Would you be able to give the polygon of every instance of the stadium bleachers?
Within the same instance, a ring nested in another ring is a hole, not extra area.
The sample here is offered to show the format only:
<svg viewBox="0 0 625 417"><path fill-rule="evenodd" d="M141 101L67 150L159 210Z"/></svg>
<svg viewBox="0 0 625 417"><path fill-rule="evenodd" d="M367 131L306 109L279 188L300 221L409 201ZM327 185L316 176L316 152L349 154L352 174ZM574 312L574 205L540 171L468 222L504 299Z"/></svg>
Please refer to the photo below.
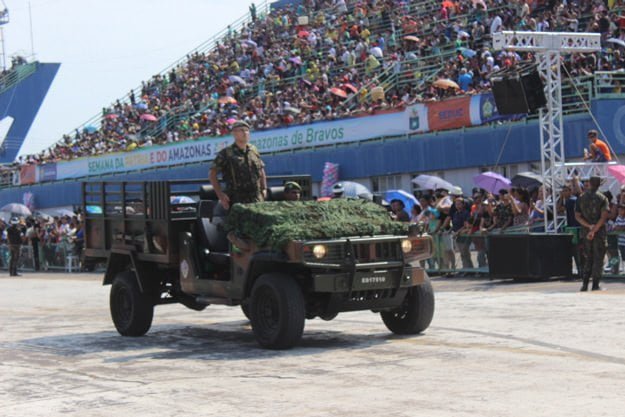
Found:
<svg viewBox="0 0 625 417"><path fill-rule="evenodd" d="M566 57L564 64L581 91L592 92L592 74L596 71L622 69L625 65L625 17L621 19L622 1L615 2L609 10L603 2L581 1L565 5L560 2L471 0L450 1L418 0L367 0L305 0L298 4L275 8L265 3L257 8L256 16L241 18L215 37L164 72L143 83L141 87L103 110L102 115L77 129L40 154L23 157L17 164L33 164L135 149L153 145L227 134L234 119L245 119L257 129L267 129L361 115L381 109L396 109L419 101L442 100L450 96L479 92L490 89L488 77L492 71L530 57L512 53L492 52L489 47L492 22L501 19L501 29L530 30L571 30L601 32L605 48L600 54ZM465 90L435 88L431 83L440 78L457 81L462 71L472 76ZM578 108L571 80L563 81L565 108ZM374 103L372 91L382 87L383 98Z"/></svg>

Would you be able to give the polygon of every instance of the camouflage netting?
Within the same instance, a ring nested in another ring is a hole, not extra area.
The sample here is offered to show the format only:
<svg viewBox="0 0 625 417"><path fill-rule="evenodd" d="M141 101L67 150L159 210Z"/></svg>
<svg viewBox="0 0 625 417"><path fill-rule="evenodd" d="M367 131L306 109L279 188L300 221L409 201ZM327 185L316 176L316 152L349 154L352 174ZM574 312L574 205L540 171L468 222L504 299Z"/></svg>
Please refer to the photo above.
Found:
<svg viewBox="0 0 625 417"><path fill-rule="evenodd" d="M408 224L392 221L384 208L376 204L362 200L336 199L323 202L308 201L304 202L267 202L233 206L226 224L226 231L235 231L239 236L249 238L261 247L283 248L290 240L305 240L335 238L350 236L361 236L387 234L406 234Z"/></svg>

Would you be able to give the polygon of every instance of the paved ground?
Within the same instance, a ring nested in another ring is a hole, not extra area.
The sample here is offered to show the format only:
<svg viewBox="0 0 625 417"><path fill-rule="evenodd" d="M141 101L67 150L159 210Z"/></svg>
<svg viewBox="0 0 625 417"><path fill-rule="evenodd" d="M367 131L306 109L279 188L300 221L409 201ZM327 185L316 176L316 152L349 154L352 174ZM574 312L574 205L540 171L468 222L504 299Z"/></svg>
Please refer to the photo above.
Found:
<svg viewBox="0 0 625 417"><path fill-rule="evenodd" d="M145 338L122 338L115 333L108 315L108 287L100 287L98 275L29 274L18 278L0 277L0 416L13 416L247 416L620 416L625 408L625 283L614 281L607 283L608 291L580 294L576 282L515 283L483 279L434 279L438 305L433 325L420 337L397 337L388 333L377 315L367 312L347 313L330 322L309 320L301 347L285 352L259 350L239 309L212 306L200 314L177 305L158 306L152 331Z"/></svg>

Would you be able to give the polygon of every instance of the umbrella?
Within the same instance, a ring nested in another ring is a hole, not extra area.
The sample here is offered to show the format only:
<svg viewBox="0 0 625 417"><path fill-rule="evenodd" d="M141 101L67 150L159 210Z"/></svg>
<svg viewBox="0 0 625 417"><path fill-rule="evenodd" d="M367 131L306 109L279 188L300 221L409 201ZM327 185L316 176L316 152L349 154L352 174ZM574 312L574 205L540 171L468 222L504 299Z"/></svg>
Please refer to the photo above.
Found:
<svg viewBox="0 0 625 417"><path fill-rule="evenodd" d="M87 205L86 208L86 212L89 214L101 214L103 213L102 208L101 206L93 205Z"/></svg>
<svg viewBox="0 0 625 417"><path fill-rule="evenodd" d="M523 172L519 173L512 178L511 183L512 186L530 189L539 187L543 184L543 180L542 176L530 171L526 171L528 172Z"/></svg>
<svg viewBox="0 0 625 417"><path fill-rule="evenodd" d="M610 42L618 45L622 47L625 47L625 41L622 40L617 38L611 38L606 41L609 42Z"/></svg>
<svg viewBox="0 0 625 417"><path fill-rule="evenodd" d="M461 49L461 53L464 57L469 58L473 58L477 53L477 52L471 49L467 48L459 48Z"/></svg>
<svg viewBox="0 0 625 417"><path fill-rule="evenodd" d="M473 5L478 6L476 5L481 5L485 11L486 9L487 11L487 6L484 0L472 0Z"/></svg>
<svg viewBox="0 0 625 417"><path fill-rule="evenodd" d="M494 172L489 171L478 175L473 178L476 185L481 188L491 193L496 194L502 189L509 189L511 185L511 181L507 178L499 174Z"/></svg>
<svg viewBox="0 0 625 417"><path fill-rule="evenodd" d="M54 216L58 216L61 217L65 216L72 217L76 215L72 210L65 208L60 208L56 209L52 209L48 210L48 213Z"/></svg>
<svg viewBox="0 0 625 417"><path fill-rule="evenodd" d="M246 45L253 46L255 48L257 47L257 43L254 41L250 39L246 39L248 40L244 40L242 43Z"/></svg>
<svg viewBox="0 0 625 417"><path fill-rule="evenodd" d="M444 89L448 89L450 88L455 89L459 89L460 88L458 84L452 80L448 79L439 79L435 81L434 80L433 86L439 88Z"/></svg>
<svg viewBox="0 0 625 417"><path fill-rule="evenodd" d="M420 42L420 39L416 36L410 35L406 35L408 36L404 36L403 39L410 41L416 42Z"/></svg>
<svg viewBox="0 0 625 417"><path fill-rule="evenodd" d="M342 98L347 98L347 95L346 91L336 87L330 89L330 92L335 95Z"/></svg>
<svg viewBox="0 0 625 417"><path fill-rule="evenodd" d="M140 102L136 104L135 107L136 108L140 110L145 110L149 107L148 106L145 102Z"/></svg>
<svg viewBox="0 0 625 417"><path fill-rule="evenodd" d="M31 216L32 214L29 208L26 206L22 204L16 203L11 203L2 207L0 210L1 211L21 216Z"/></svg>
<svg viewBox="0 0 625 417"><path fill-rule="evenodd" d="M624 184L625 184L625 165L613 165L608 167L608 171L619 183Z"/></svg>
<svg viewBox="0 0 625 417"><path fill-rule="evenodd" d="M104 116L105 119L113 120L118 118L120 116L117 114L113 113L109 113Z"/></svg>
<svg viewBox="0 0 625 417"><path fill-rule="evenodd" d="M149 114L145 113L147 114L142 114L140 117L141 120L149 121L154 122L158 120L157 117L151 114Z"/></svg>
<svg viewBox="0 0 625 417"><path fill-rule="evenodd" d="M170 196L170 203L173 204L186 204L195 203L195 201L190 197L182 195L183 196Z"/></svg>
<svg viewBox="0 0 625 417"><path fill-rule="evenodd" d="M226 121L227 124L234 124L237 120L234 118L228 118Z"/></svg>
<svg viewBox="0 0 625 417"><path fill-rule="evenodd" d="M342 84L342 86L345 89L352 91L353 93L357 93L358 91L358 90L354 85L347 83Z"/></svg>
<svg viewBox="0 0 625 417"><path fill-rule="evenodd" d="M412 182L417 185L421 189L427 189L431 190L442 189L450 190L454 185L446 181L439 177L435 176L421 174L412 179Z"/></svg>
<svg viewBox="0 0 625 417"><path fill-rule="evenodd" d="M377 58L383 58L383 52L381 48L377 46L370 48L370 54Z"/></svg>
<svg viewBox="0 0 625 417"><path fill-rule="evenodd" d="M309 32L304 30L302 30L298 32L298 37L303 37L301 38L307 37L309 36Z"/></svg>
<svg viewBox="0 0 625 417"><path fill-rule="evenodd" d="M448 0L446 0L442 2L442 7L447 8L453 8L455 6L453 2Z"/></svg>
<svg viewBox="0 0 625 417"><path fill-rule="evenodd" d="M219 97L218 102L221 104L237 104L237 100L232 97L228 96L224 96L220 98Z"/></svg>
<svg viewBox="0 0 625 417"><path fill-rule="evenodd" d="M302 63L302 61L300 57L298 56L294 57L288 58L290 59L288 60L297 65L301 65Z"/></svg>
<svg viewBox="0 0 625 417"><path fill-rule="evenodd" d="M457 32L457 36L459 39L462 38L469 38L470 36L470 34L468 32L460 30L460 31Z"/></svg>
<svg viewBox="0 0 625 417"><path fill-rule="evenodd" d="M97 131L98 129L97 127L92 125L88 125L83 128L83 131L87 133L93 133Z"/></svg>
<svg viewBox="0 0 625 417"><path fill-rule="evenodd" d="M410 214L413 207L416 205L421 206L415 196L403 190L387 190L384 199L389 202L395 199L397 199L403 202L406 210Z"/></svg>
<svg viewBox="0 0 625 417"><path fill-rule="evenodd" d="M341 184L343 191L343 196L349 198L360 198L365 199L372 200L373 195L369 189L363 185L355 182L347 181L342 181L333 185L334 188L337 184Z"/></svg>
<svg viewBox="0 0 625 417"><path fill-rule="evenodd" d="M301 112L301 110L297 108L288 106L290 107L284 107L284 111L287 112L294 114L300 114Z"/></svg>
<svg viewBox="0 0 625 417"><path fill-rule="evenodd" d="M230 81L236 83L240 84L244 86L246 85L246 83L240 76L234 75L232 75L228 77Z"/></svg>

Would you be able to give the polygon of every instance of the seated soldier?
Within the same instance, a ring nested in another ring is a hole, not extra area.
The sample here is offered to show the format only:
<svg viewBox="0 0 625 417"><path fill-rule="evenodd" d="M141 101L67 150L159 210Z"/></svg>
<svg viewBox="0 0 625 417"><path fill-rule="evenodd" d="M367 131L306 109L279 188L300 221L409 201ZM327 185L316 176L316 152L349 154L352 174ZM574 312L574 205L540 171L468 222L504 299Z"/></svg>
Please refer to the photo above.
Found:
<svg viewBox="0 0 625 417"><path fill-rule="evenodd" d="M290 181L285 183L284 188L284 199L287 201L297 201L301 200L301 196L302 188L297 182Z"/></svg>

